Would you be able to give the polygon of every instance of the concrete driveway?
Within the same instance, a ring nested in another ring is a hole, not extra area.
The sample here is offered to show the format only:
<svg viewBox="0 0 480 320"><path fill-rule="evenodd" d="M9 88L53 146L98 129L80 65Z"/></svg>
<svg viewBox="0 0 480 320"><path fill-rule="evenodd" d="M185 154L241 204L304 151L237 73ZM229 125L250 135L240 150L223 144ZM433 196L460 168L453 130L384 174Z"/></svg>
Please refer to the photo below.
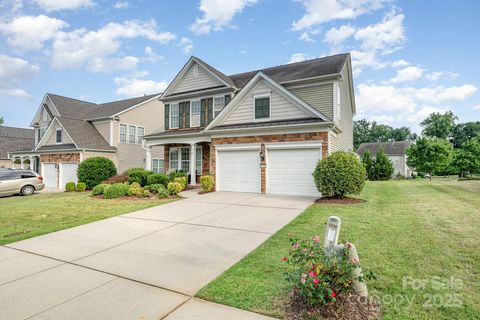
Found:
<svg viewBox="0 0 480 320"><path fill-rule="evenodd" d="M195 293L293 219L313 202L312 198L263 196L256 194L218 192L201 196L187 191L186 199L30 239L0 247L0 319L179 319L268 319L258 315L194 299Z"/></svg>

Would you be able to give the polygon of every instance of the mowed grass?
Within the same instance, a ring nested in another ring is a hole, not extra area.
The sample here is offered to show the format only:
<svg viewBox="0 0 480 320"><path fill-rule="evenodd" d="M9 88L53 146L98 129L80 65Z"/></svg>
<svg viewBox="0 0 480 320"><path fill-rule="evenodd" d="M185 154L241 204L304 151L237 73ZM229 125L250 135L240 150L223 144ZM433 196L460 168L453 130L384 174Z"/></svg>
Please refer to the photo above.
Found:
<svg viewBox="0 0 480 320"><path fill-rule="evenodd" d="M369 202L358 205L312 205L296 219L273 236L258 248L199 292L201 298L268 315L281 318L289 287L284 280L285 263L279 259L287 253L289 245L288 234L292 233L301 238L319 235L323 238L327 216L334 215L341 217L342 223L340 242L350 241L358 247L362 267L374 272L378 279L367 282L370 294L380 302L384 319L480 319L480 181L459 181L444 179L436 179L431 182L425 180L374 182L368 182L360 197ZM411 288L411 279L426 281L423 288Z"/></svg>
<svg viewBox="0 0 480 320"><path fill-rule="evenodd" d="M41 193L26 197L17 196L0 198L0 245L1 245L48 233L111 217L122 214L166 203L172 201L171 199L163 200L150 200L142 199L128 200L116 199L108 200L90 197L91 192L75 193Z"/></svg>

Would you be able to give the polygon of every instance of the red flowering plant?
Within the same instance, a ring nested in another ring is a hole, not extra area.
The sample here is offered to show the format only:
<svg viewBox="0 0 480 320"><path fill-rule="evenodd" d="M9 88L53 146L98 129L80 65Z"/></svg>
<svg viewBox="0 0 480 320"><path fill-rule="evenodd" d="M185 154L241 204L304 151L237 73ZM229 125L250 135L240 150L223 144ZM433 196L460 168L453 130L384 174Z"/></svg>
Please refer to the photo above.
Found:
<svg viewBox="0 0 480 320"><path fill-rule="evenodd" d="M352 284L354 280L364 281L361 278L356 279L353 271L359 266L358 261L352 261L349 257L349 248L345 247L334 252L327 254L324 249L319 237L315 236L301 241L295 238L290 238L291 246L288 257L281 258L289 265L285 274L287 281L289 281L300 295L311 305L325 304L336 301L336 298L339 293L348 293L352 291Z"/></svg>

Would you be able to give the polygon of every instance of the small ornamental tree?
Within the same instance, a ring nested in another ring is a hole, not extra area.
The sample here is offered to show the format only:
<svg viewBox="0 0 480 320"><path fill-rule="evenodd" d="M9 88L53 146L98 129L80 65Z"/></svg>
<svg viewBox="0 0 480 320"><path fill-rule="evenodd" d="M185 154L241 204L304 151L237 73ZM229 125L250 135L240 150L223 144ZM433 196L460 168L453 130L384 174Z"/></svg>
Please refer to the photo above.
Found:
<svg viewBox="0 0 480 320"><path fill-rule="evenodd" d="M365 184L366 176L366 172L362 163L358 160L356 155L352 153L341 151L333 153L325 158L319 161L313 174L315 183L318 190L324 196L331 196L337 198L343 198L349 194L359 194L362 190Z"/></svg>
<svg viewBox="0 0 480 320"><path fill-rule="evenodd" d="M453 153L453 149L451 144L447 140L438 138L420 138L406 150L407 157L407 163L411 168L415 168L418 172L429 173L429 178L431 181L432 173L442 170L450 163Z"/></svg>
<svg viewBox="0 0 480 320"><path fill-rule="evenodd" d="M372 180L390 180L394 172L394 168L392 162L386 155L383 149L381 147L380 149L377 153L374 163L373 170L373 179L369 179Z"/></svg>
<svg viewBox="0 0 480 320"><path fill-rule="evenodd" d="M113 162L109 159L102 157L93 157L85 160L79 164L77 171L78 180L84 182L89 190L90 190L97 185L117 174L117 170Z"/></svg>
<svg viewBox="0 0 480 320"><path fill-rule="evenodd" d="M369 180L373 180L373 177L374 161L371 156L369 150L368 150L364 153L363 154L361 159L366 171L366 175L368 179Z"/></svg>
<svg viewBox="0 0 480 320"><path fill-rule="evenodd" d="M464 144L461 149L455 150L452 166L456 168L459 173L459 175L463 177L465 173L472 174L480 172L480 143L476 139L472 139Z"/></svg>

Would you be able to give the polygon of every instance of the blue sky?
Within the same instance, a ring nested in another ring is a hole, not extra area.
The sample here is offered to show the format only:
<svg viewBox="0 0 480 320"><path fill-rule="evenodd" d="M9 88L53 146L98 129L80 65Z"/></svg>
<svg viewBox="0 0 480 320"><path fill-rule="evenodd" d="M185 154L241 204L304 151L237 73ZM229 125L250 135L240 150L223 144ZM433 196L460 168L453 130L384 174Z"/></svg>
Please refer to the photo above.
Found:
<svg viewBox="0 0 480 320"><path fill-rule="evenodd" d="M431 112L451 110L463 121L480 120L480 65L477 58L480 51L479 21L480 1L466 1L320 0L196 0L189 1L76 0L1 0L0 8L0 116L4 117L6 125L27 127L46 91L95 102L103 102L162 91L192 54L197 56L227 74L240 72L343 52L352 52L358 118L365 118L396 126L406 125L419 132L418 123Z"/></svg>

